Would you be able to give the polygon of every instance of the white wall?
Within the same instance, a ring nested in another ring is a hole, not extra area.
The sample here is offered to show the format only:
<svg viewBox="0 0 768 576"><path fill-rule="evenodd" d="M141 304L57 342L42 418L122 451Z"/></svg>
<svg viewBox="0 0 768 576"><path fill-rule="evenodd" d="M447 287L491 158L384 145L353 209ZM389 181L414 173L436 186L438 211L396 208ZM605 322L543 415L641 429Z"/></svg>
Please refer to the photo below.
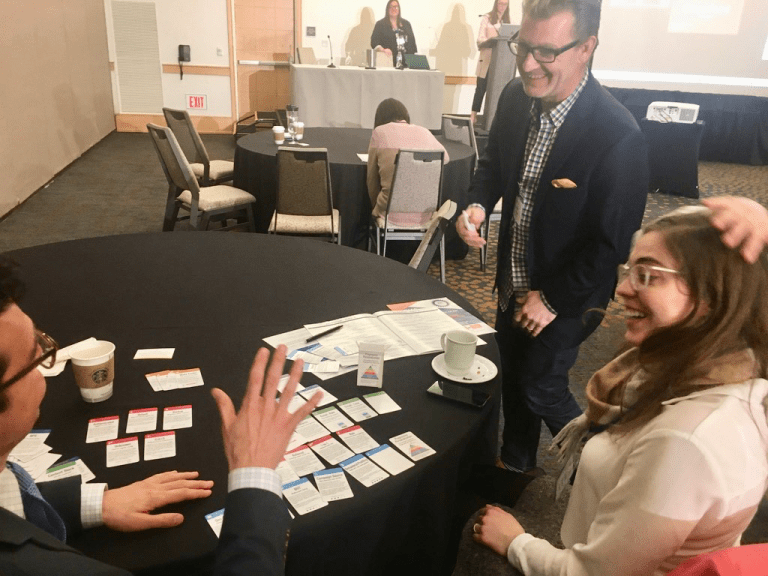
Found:
<svg viewBox="0 0 768 576"><path fill-rule="evenodd" d="M178 44L186 44L190 46L191 61L183 66L214 66L229 67L229 44L227 24L227 0L122 0L134 2L147 1L154 4L157 18L158 47L160 60L159 64L176 64L178 60ZM191 115L228 117L232 115L230 82L228 76L185 74L182 80L178 74L162 74L163 105L172 108L185 108L186 94L207 95L207 110L189 110ZM116 60L111 0L104 0L107 23L110 61ZM130 113L134 111L122 109L116 79L120 72L118 65L112 75L115 113Z"/></svg>

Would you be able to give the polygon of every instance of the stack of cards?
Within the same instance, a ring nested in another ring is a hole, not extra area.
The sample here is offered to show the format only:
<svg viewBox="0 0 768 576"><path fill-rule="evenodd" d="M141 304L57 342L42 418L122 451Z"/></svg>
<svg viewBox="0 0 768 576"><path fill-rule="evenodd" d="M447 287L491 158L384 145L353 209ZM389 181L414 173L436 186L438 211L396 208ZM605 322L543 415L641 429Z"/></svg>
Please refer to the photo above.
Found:
<svg viewBox="0 0 768 576"><path fill-rule="evenodd" d="M52 448L44 443L50 433L50 430L32 430L11 452L8 459L24 468L34 480L42 480L48 469L62 456L59 454L55 454L51 452Z"/></svg>
<svg viewBox="0 0 768 576"><path fill-rule="evenodd" d="M199 386L203 386L204 382L199 368L191 368L193 369L163 371L144 375L155 392L172 390Z"/></svg>

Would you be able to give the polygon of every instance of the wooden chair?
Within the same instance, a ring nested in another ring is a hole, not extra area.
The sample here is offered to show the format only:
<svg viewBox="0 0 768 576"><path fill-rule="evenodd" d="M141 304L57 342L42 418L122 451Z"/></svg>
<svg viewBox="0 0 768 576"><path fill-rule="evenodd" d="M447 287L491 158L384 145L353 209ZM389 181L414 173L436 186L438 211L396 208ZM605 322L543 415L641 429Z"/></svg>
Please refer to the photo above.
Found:
<svg viewBox="0 0 768 576"><path fill-rule="evenodd" d="M162 108L168 126L173 132L179 145L191 167L193 173L202 186L210 186L233 180L234 168L234 162L225 160L210 160L207 152L200 136L193 124L189 115L185 110L176 110L168 108Z"/></svg>
<svg viewBox="0 0 768 576"><path fill-rule="evenodd" d="M224 225L221 230L244 228L255 232L255 224L252 205L256 200L250 193L228 185L215 185L201 188L174 134L169 128L147 123L147 128L157 153L169 186L163 229L165 231L172 231L177 221L189 219L191 227L196 230L207 230L211 221L220 222ZM190 216L178 218L180 209L188 211ZM233 225L226 224L229 218L237 218L237 223Z"/></svg>
<svg viewBox="0 0 768 576"><path fill-rule="evenodd" d="M333 208L332 192L327 148L309 148L279 147L277 153L277 183L276 206L268 229L269 233L290 235L327 237L340 245L341 240L339 211Z"/></svg>

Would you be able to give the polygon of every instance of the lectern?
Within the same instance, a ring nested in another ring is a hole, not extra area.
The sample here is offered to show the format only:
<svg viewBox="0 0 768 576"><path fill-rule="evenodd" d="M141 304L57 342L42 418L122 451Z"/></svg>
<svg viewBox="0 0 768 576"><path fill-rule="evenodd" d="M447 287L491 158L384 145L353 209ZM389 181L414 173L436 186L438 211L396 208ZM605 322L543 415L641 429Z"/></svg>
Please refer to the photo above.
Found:
<svg viewBox="0 0 768 576"><path fill-rule="evenodd" d="M487 82L484 111L481 121L477 123L486 131L490 130L501 92L506 85L515 77L516 69L516 60L508 45L509 36L499 36L492 39L493 43L491 60L486 78ZM515 25L515 29L520 28Z"/></svg>

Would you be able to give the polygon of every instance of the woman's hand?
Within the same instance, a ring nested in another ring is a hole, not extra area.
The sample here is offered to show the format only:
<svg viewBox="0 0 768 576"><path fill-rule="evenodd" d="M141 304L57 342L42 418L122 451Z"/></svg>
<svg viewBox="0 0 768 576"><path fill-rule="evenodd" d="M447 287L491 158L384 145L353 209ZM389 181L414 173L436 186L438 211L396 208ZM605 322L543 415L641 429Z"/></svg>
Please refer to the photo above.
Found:
<svg viewBox="0 0 768 576"><path fill-rule="evenodd" d="M517 520L510 514L498 507L491 505L486 505L473 527L473 538L476 542L484 544L502 556L506 557L510 543L519 535L525 532Z"/></svg>

